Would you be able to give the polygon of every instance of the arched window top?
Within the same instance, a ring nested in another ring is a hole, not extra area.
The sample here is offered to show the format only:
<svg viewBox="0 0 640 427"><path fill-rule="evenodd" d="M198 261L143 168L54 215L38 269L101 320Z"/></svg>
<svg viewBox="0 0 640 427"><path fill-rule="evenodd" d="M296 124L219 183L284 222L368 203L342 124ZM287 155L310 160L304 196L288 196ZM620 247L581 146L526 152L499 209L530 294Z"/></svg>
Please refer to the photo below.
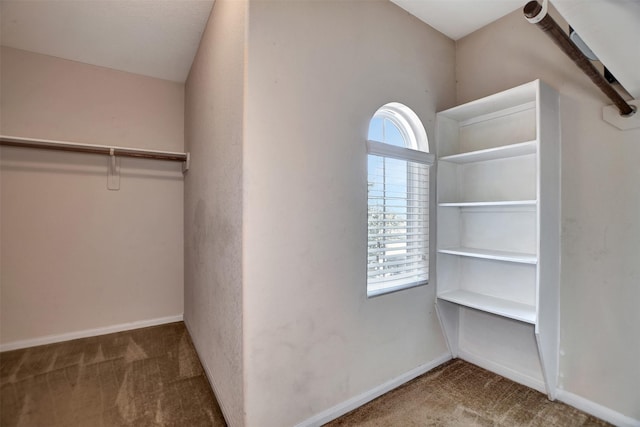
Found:
<svg viewBox="0 0 640 427"><path fill-rule="evenodd" d="M368 140L380 142L400 147L408 148L425 152L429 152L427 135L425 129L417 115L408 107L400 103L393 102L384 105L377 110L370 121L368 135Z"/></svg>

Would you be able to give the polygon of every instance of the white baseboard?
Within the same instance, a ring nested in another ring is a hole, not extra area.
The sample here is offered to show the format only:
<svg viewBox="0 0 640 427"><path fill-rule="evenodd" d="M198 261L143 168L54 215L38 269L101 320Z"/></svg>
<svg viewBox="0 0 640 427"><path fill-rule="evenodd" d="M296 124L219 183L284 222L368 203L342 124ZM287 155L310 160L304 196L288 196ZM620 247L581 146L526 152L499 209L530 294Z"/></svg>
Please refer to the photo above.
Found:
<svg viewBox="0 0 640 427"><path fill-rule="evenodd" d="M557 399L567 404L612 424L618 427L640 427L640 420L635 419L620 413L582 397L562 389L557 389Z"/></svg>
<svg viewBox="0 0 640 427"><path fill-rule="evenodd" d="M5 343L0 345L0 352L8 351L48 344L101 335L158 325L176 322L183 320L183 314L178 315L152 319L133 322L120 324L104 327L84 330L61 334L51 335L36 338Z"/></svg>
<svg viewBox="0 0 640 427"><path fill-rule="evenodd" d="M396 388L421 375L451 359L451 355L447 353L428 363L418 367L378 386L330 408L296 425L296 427L317 427L329 422L353 410Z"/></svg>
<svg viewBox="0 0 640 427"><path fill-rule="evenodd" d="M640 427L640 421L624 415L606 407L562 389L557 389L556 399L589 414L608 422L618 427ZM494 362L464 351L460 350L459 358L496 373L502 376L546 394L545 386L543 382L503 366Z"/></svg>
<svg viewBox="0 0 640 427"><path fill-rule="evenodd" d="M523 374L519 372L487 359L468 352L460 348L458 356L461 359L493 372L511 380L536 390L544 394L547 394L546 388L544 383L541 379L537 379Z"/></svg>

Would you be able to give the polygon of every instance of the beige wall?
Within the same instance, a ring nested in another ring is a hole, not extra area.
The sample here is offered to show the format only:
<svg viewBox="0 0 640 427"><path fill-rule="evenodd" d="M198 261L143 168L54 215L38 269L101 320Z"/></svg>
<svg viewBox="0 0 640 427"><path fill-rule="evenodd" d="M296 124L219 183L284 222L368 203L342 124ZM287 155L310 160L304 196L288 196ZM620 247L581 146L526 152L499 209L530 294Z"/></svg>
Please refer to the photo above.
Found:
<svg viewBox="0 0 640 427"><path fill-rule="evenodd" d="M640 194L638 187L640 172L636 162L640 157L640 130L622 132L601 120L602 107L610 103L599 91L540 30L526 22L520 10L458 41L456 74L458 103L464 102L518 85L539 78L555 87L561 94L562 160L562 250L560 386L567 391L635 419L640 419L640 395L637 388L640 383L640 342L637 338L640 327L640 286L640 237Z"/></svg>
<svg viewBox="0 0 640 427"><path fill-rule="evenodd" d="M1 207L1 297L0 329L2 345L61 334L70 334L92 329L181 315L183 310L183 184L180 164L128 159L121 159L121 190L107 191L107 157L4 147L0 151ZM183 151L183 85L176 83L117 71L3 47L1 53L1 133L6 135Z"/></svg>
<svg viewBox="0 0 640 427"><path fill-rule="evenodd" d="M454 105L454 42L387 1L348 2L332 1L313 2L257 1L250 4L244 159L244 291L246 415L249 426L291 426L447 354L446 346L434 309L434 287L430 285L371 299L366 298L366 137L369 119L380 106L391 101L402 102L414 110L423 121L433 147L435 111Z"/></svg>
<svg viewBox="0 0 640 427"><path fill-rule="evenodd" d="M192 155L191 168L185 179L185 321L227 420L232 427L244 425L242 331L243 323L242 290L242 251L243 165L242 160L243 132L244 54L247 6L246 1L228 0L217 0L215 4L186 84L185 104L185 142Z"/></svg>

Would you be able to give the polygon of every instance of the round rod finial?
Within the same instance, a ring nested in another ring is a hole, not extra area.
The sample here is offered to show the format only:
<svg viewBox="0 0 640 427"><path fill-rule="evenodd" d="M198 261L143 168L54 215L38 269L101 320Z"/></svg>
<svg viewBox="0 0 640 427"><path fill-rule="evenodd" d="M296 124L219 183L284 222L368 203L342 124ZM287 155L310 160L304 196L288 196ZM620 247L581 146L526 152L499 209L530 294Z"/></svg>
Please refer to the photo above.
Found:
<svg viewBox="0 0 640 427"><path fill-rule="evenodd" d="M536 0L531 0L533 1L530 1L524 6L523 11L525 17L530 19L535 17L540 13L542 12L543 8Z"/></svg>

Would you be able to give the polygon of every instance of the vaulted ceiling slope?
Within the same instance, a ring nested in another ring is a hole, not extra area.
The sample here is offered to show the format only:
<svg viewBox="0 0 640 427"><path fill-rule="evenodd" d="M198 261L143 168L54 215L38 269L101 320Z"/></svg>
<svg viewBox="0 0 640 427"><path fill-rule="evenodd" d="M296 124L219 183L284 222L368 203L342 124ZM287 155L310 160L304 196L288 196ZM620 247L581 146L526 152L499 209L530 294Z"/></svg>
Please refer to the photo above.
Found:
<svg viewBox="0 0 640 427"><path fill-rule="evenodd" d="M528 0L390 0L394 3L452 39L457 40L525 5Z"/></svg>
<svg viewBox="0 0 640 427"><path fill-rule="evenodd" d="M636 99L640 99L640 0L591 0L587 2L581 2L573 0L553 0L552 3L564 18L575 30L603 64L607 67L627 91Z"/></svg>
<svg viewBox="0 0 640 427"><path fill-rule="evenodd" d="M185 81L215 0L0 0L0 41L2 45L86 63L179 82ZM634 97L640 97L640 0L551 0L551 2L595 53ZM515 10L521 9L528 0L390 0L451 38L457 40Z"/></svg>
<svg viewBox="0 0 640 427"><path fill-rule="evenodd" d="M1 45L76 61L179 82L185 82L213 4L213 0L37 0L30 1L18 0L1 0L0 4L1 30L0 37Z"/></svg>

